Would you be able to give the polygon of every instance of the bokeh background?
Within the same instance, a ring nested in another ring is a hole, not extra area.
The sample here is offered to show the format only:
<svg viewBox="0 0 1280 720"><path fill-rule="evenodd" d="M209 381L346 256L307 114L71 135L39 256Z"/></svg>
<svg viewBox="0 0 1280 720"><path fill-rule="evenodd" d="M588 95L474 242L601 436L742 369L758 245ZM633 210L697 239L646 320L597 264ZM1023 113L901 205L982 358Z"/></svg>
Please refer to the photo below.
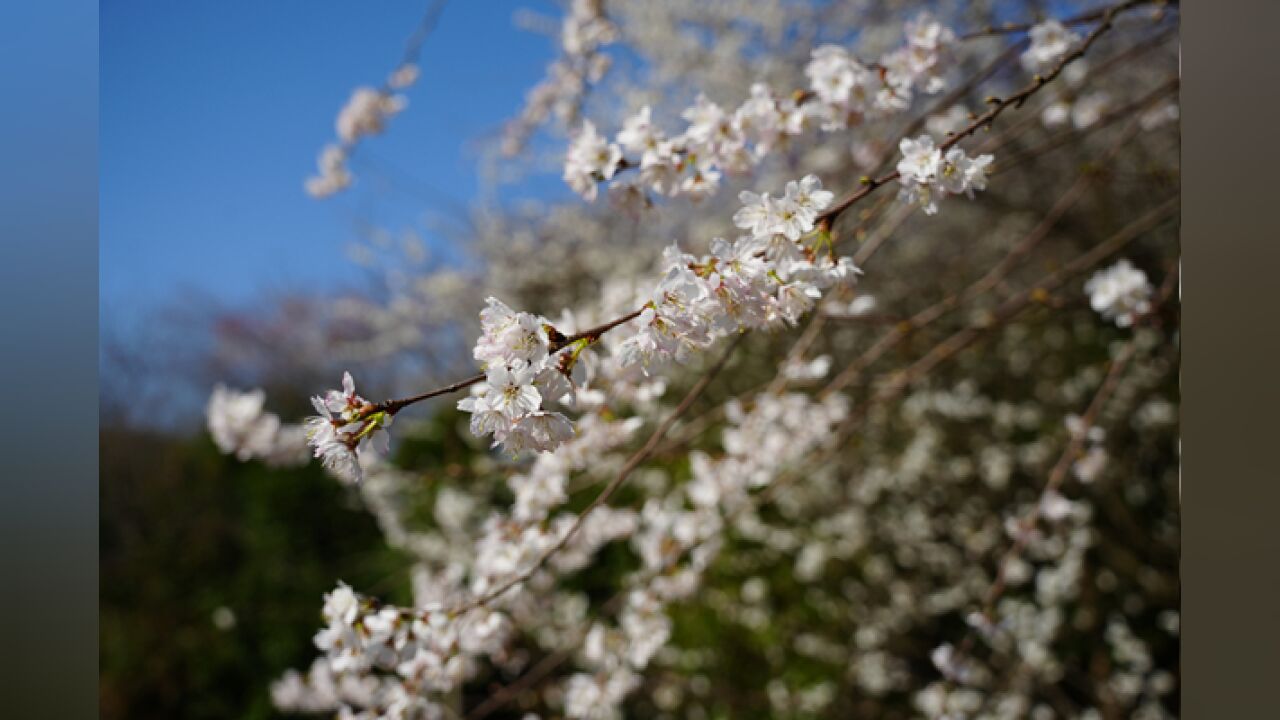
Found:
<svg viewBox="0 0 1280 720"><path fill-rule="evenodd" d="M306 413L305 399L355 361L374 388L390 391L460 374L466 360L467 328L432 318L430 343L353 324L337 305L338 297L393 309L408 277L454 271L480 288L502 288L547 315L590 296L606 271L641 273L670 237L699 236L731 207L733 191L699 214L687 212L644 230L600 206L584 210L557 177L563 133L536 136L520 167L493 158L504 127L555 56L560 6L553 2L450 2L422 49L422 78L409 94L409 107L353 158L356 187L320 203L301 190L319 148L333 136L333 115L356 85L376 83L397 63L424 7L408 2L365 7L342 3L115 3L102 8L100 332L101 412L101 712L104 717L272 717L268 683L285 670L310 664L321 596L339 579L388 599L408 602L407 558L389 547L359 497L311 466L285 471L222 456L203 431L203 406L215 382L266 389L273 410L290 419ZM1166 612L1177 607L1177 429L1166 424L1156 434L1132 427L1112 435L1114 471L1146 482L1140 493L1118 479L1097 492L1102 542L1094 572L1109 571L1112 596L1093 609L1103 617L1128 603L1161 668L1177 668L1177 647ZM879 271L904 280L873 285L883 308L920 309L910 277L935 277L940 289L959 287L1043 214L1068 184L1117 141L1124 122L1078 138L984 196L986 205L949 207L945 227L914 219L895 234L912 240L887 252ZM1044 416L1004 443L1032 446L1033 436L1051 433L1081 398L1054 390L1099 364L1118 335L1097 326L1078 287L1055 308L1015 327L931 388L1041 405ZM736 103L753 73L795 84L810 42L731 26L710 10L698 30L759 41L760 52L702 38L703 54L670 59L649 77L665 42L659 29L616 53L628 81L595 99L587 114L611 128L640 97L666 97L671 118L698 88ZM1133 146L1073 213L1026 277L1051 269L1178 188L1176 126ZM815 620L816 601L787 572L767 575L783 614L774 628L743 634L738 623L692 612L679 620L682 640L738 659L709 670L716 693L757 691L740 702L720 699L723 716L766 713L770 646ZM1176 21L1120 35L1103 57L1149 41L1142 64L1110 75L1113 108L1176 77ZM397 450L399 460L437 479L478 452L446 407L438 407ZM850 186L865 169L854 137L844 138L835 159L809 147L767 170L769 178L819 168L832 186ZM929 4L970 24L1078 11L1084 3ZM1176 353L1156 357L1132 404L1177 402ZM1177 255L1176 228L1167 227L1129 254L1159 281ZM1037 482L1037 458L1013 469L1004 485L980 485L991 508L1007 507ZM928 649L957 629L940 620L918 630L909 677L926 677ZM980 457L984 433L959 420L939 438L957 456ZM880 459L909 450L912 430L898 417L869 448ZM781 660L797 688L811 687L831 670L803 653ZM1065 652L1071 663L1090 657L1104 623L1095 619ZM1006 152L1033 157L1054 133L1034 126ZM769 370L769 345L761 344L758 367L745 367L718 400ZM846 10L885 25L918 3ZM900 701L836 706L889 717L911 705L904 688ZM395 346L364 360L326 347L376 342ZM542 253L554 276L529 277L509 269ZM826 349L839 359L861 341L834 336ZM716 581L737 588L754 573L733 567ZM866 558L856 558L828 579L862 573ZM596 580L605 584L627 560L614 557ZM749 3L771 24L769 3ZM585 276L584 288L562 280Z"/></svg>

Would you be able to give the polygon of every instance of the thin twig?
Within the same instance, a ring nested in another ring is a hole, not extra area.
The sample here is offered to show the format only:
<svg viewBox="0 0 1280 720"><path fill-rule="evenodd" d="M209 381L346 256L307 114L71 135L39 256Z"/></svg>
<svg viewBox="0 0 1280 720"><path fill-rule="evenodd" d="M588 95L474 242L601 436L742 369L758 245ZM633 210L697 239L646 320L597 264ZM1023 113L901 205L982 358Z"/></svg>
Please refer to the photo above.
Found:
<svg viewBox="0 0 1280 720"><path fill-rule="evenodd" d="M1040 23L1016 23L1008 22L998 26L989 26L985 28L958 36L959 41L1000 35L1027 32ZM1063 26L1070 26L1088 24L1104 16L1109 8L1104 6L1066 19L1058 20ZM1177 5L1176 0L1162 4Z"/></svg>
<svg viewBox="0 0 1280 720"><path fill-rule="evenodd" d="M1011 297L993 311L989 320L980 326L969 326L953 334L905 370L894 375L882 393L894 393L913 383L926 374L943 359L965 348L994 324L1009 319L1030 305L1047 299L1049 293L1063 285L1070 278L1092 267L1125 245L1163 222L1177 211L1181 199L1175 195L1124 227L1110 238L1044 278L1032 287Z"/></svg>
<svg viewBox="0 0 1280 720"><path fill-rule="evenodd" d="M1060 197L1036 226L1023 239L1013 246L999 262L980 278L962 290L946 297L894 326L854 361L849 364L823 391L823 396L839 391L857 379L869 367L891 349L922 328L934 322L958 307L992 290L1043 240L1062 217L1081 197L1097 176L1087 165L1068 190ZM1139 129L1135 122L1096 162L1101 165L1107 165Z"/></svg>
<svg viewBox="0 0 1280 720"><path fill-rule="evenodd" d="M986 100L993 106L938 146L939 151L945 152L984 127L989 127L1008 107L1019 108L1029 98L1050 82L1057 78L1068 64L1082 57L1099 38L1112 28L1114 16L1151 0L1129 0L1110 7L1102 16L1102 20L1076 48L1062 57L1056 65L1044 75L1036 75L1032 82L1010 96L1003 98L990 97ZM829 227L849 208L879 188L898 179L901 175L896 171L876 178L863 176L863 187L843 199L820 215L817 221Z"/></svg>
<svg viewBox="0 0 1280 720"><path fill-rule="evenodd" d="M393 415L403 408L425 400L454 392L484 381L486 376L483 372L466 379L416 395L398 399L386 400L371 406L362 413L367 416L377 412L385 412ZM640 309L611 321L569 336L555 335L549 345L549 353L554 354L579 341L594 342L611 330L640 316L644 309Z"/></svg>

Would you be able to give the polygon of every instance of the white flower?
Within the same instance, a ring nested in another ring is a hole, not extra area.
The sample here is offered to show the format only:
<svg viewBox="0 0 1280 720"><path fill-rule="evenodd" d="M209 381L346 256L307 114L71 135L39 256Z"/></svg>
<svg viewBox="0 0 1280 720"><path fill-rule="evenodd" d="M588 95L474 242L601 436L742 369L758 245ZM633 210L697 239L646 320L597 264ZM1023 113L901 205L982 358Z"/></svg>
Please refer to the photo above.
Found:
<svg viewBox="0 0 1280 720"><path fill-rule="evenodd" d="M942 160L942 154L934 145L933 139L927 135L922 135L915 139L904 138L899 145L903 157L896 166L902 183L928 184L935 178Z"/></svg>
<svg viewBox="0 0 1280 720"><path fill-rule="evenodd" d="M922 12L912 20L906 23L905 30L907 41L911 47L926 50L936 50L941 46L954 40L954 32L938 23L928 12Z"/></svg>
<svg viewBox="0 0 1280 720"><path fill-rule="evenodd" d="M718 190L721 175L718 171L710 169L695 170L693 174L685 178L680 184L680 190L689 196L691 201L696 202L711 196Z"/></svg>
<svg viewBox="0 0 1280 720"><path fill-rule="evenodd" d="M483 394L488 392L488 387L482 384L475 386L474 392L479 393L463 399L457 403L457 409L466 412L471 413L470 430L475 436L482 437L490 434L499 435L506 432L510 427L511 423L509 418L500 410L490 405Z"/></svg>
<svg viewBox="0 0 1280 720"><path fill-rule="evenodd" d="M683 162L681 156L675 152L675 144L671 141L661 141L643 153L640 166L640 179L643 184L648 185L654 192L673 196L679 192L679 178Z"/></svg>
<svg viewBox="0 0 1280 720"><path fill-rule="evenodd" d="M1085 291L1090 294L1090 302L1093 309L1107 319L1113 319L1118 327L1129 327L1141 315L1149 311L1152 287L1143 271L1135 267L1125 258L1109 268L1099 271L1092 276L1085 286Z"/></svg>
<svg viewBox="0 0 1280 720"><path fill-rule="evenodd" d="M962 149L954 147L948 150L944 157L929 135L922 135L915 139L903 139L899 145L903 156L897 167L902 188L899 197L907 202L920 205L928 215L937 212L937 199L946 194L965 194L972 197L974 190L982 190L986 188L988 170L994 159L992 155L986 154L970 159Z"/></svg>
<svg viewBox="0 0 1280 720"><path fill-rule="evenodd" d="M821 180L814 174L805 175L799 182L789 182L786 187L786 194L809 219L807 223L811 226L816 220L817 215L828 207L834 199L834 193L822 188Z"/></svg>
<svg viewBox="0 0 1280 720"><path fill-rule="evenodd" d="M388 439L383 429L392 423L392 414L376 410L375 406L356 393L353 379L349 372L344 372L342 390L331 390L321 396L313 396L311 401L318 414L305 420L307 441L326 469L345 482L358 483L362 480L363 472L357 452L360 447L375 438L385 447Z"/></svg>
<svg viewBox="0 0 1280 720"><path fill-rule="evenodd" d="M733 222L737 227L749 230L754 237L762 237L772 233L777 223L774 201L770 198L768 193L758 194L748 191L743 191L738 195L743 207L738 210L733 217Z"/></svg>
<svg viewBox="0 0 1280 720"><path fill-rule="evenodd" d="M628 662L633 668L642 669L646 667L653 656L669 639L672 628L672 623L659 599L653 593L641 590L635 590L628 594L627 603L620 617L619 623L629 643L627 653Z"/></svg>
<svg viewBox="0 0 1280 720"><path fill-rule="evenodd" d="M641 154L656 147L661 138L661 134L652 125L650 107L646 105L640 109L637 114L632 116L625 121L622 129L617 135L617 141L629 152Z"/></svg>
<svg viewBox="0 0 1280 720"><path fill-rule="evenodd" d="M1069 121L1071 117L1071 104L1065 101L1060 99L1052 102L1045 106L1041 113L1041 121L1046 127L1051 128L1058 127Z"/></svg>
<svg viewBox="0 0 1280 720"><path fill-rule="evenodd" d="M352 144L362 136L378 134L383 131L387 119L406 108L407 100L400 96L395 96L370 87L357 87L347 104L340 111L336 120L336 129L338 136L344 143Z"/></svg>
<svg viewBox="0 0 1280 720"><path fill-rule="evenodd" d="M1087 484L1091 483L1099 477L1106 465L1108 456L1104 448L1094 445L1089 448L1084 455L1075 461L1072 466L1073 473L1080 482Z"/></svg>
<svg viewBox="0 0 1280 720"><path fill-rule="evenodd" d="M1021 59L1024 66L1028 71L1036 71L1045 68L1069 51L1080 37L1053 18L1031 28L1029 32L1030 44L1028 48L1022 55Z"/></svg>
<svg viewBox="0 0 1280 720"><path fill-rule="evenodd" d="M608 143L605 138L599 135L593 123L584 120L582 127L573 140L567 153L563 179L577 192L589 201L594 200L598 192L598 182L612 178L622 158L622 150L615 144Z"/></svg>
<svg viewBox="0 0 1280 720"><path fill-rule="evenodd" d="M545 452L552 451L565 441L574 438L573 424L560 413L539 411L529 413L511 426L500 439L506 449L513 453L518 453L528 449Z"/></svg>
<svg viewBox="0 0 1280 720"><path fill-rule="evenodd" d="M329 144L323 148L316 163L320 174L308 178L305 183L305 190L314 197L321 198L329 196L347 188L351 182L351 176L346 166L347 152L341 145Z"/></svg>
<svg viewBox="0 0 1280 720"><path fill-rule="evenodd" d="M795 181L788 184L786 195L775 202L775 222L772 230L793 242L797 241L813 227L813 214L799 205L794 198Z"/></svg>
<svg viewBox="0 0 1280 720"><path fill-rule="evenodd" d="M985 190L986 186L988 169L994 159L991 154L984 154L975 158L969 158L961 148L952 148L945 155L939 174L939 185L950 194L966 194L972 197L974 190Z"/></svg>
<svg viewBox="0 0 1280 720"><path fill-rule="evenodd" d="M1097 123L1107 109L1110 102L1109 96L1105 92L1099 91L1082 97L1076 101L1071 112L1071 122L1076 129L1083 130Z"/></svg>
<svg viewBox="0 0 1280 720"><path fill-rule="evenodd" d="M488 297L486 308L480 312L482 333L473 350L473 357L487 367L492 364L509 364L520 362L535 364L546 358L549 350L549 342L542 319L529 313L516 312L496 298Z"/></svg>
<svg viewBox="0 0 1280 720"><path fill-rule="evenodd" d="M688 108L682 112L682 117L689 122L689 126L685 134L688 139L696 143L709 143L725 133L730 118L719 105L711 101L704 94L699 94L694 105Z"/></svg>
<svg viewBox="0 0 1280 720"><path fill-rule="evenodd" d="M206 411L209 432L218 448L225 453L234 453L241 461L268 456L273 452L277 433L280 428L279 417L263 411L265 395L261 389L248 392L239 392L218 384L210 396Z"/></svg>
<svg viewBox="0 0 1280 720"><path fill-rule="evenodd" d="M417 65L412 63L405 63L396 69L388 78L387 85L394 89L404 89L414 84L419 77L420 71Z"/></svg>
<svg viewBox="0 0 1280 720"><path fill-rule="evenodd" d="M538 409L541 404L541 395L533 385L534 371L528 365L518 364L512 367L501 365L490 368L485 376L489 390L484 399L487 406L501 413L511 420L515 420Z"/></svg>
<svg viewBox="0 0 1280 720"><path fill-rule="evenodd" d="M813 50L811 59L805 70L805 74L809 77L811 89L822 100L828 103L842 104L849 100L851 92L862 74L866 74L866 70L848 55L844 48L833 45L824 45Z"/></svg>
<svg viewBox="0 0 1280 720"><path fill-rule="evenodd" d="M811 284L803 282L793 282L778 287L777 306L779 314L791 325L798 323L799 319L813 307L821 296L821 291Z"/></svg>
<svg viewBox="0 0 1280 720"><path fill-rule="evenodd" d="M340 581L335 589L324 596L323 615L327 622L349 625L354 622L359 611L359 599L348 585Z"/></svg>
<svg viewBox="0 0 1280 720"><path fill-rule="evenodd" d="M933 650L930 656L934 665L944 677L954 681L964 683L970 675L969 669L958 655L954 647L948 643L944 643Z"/></svg>

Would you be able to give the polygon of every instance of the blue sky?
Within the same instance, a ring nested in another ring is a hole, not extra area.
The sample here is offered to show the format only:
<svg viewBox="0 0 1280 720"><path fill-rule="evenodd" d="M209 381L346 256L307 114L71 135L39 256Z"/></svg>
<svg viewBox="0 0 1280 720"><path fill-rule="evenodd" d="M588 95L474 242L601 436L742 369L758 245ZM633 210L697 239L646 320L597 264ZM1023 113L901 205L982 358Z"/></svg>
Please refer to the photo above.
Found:
<svg viewBox="0 0 1280 720"><path fill-rule="evenodd" d="M334 117L356 85L379 85L396 64L428 1L221 0L217 2L118 0L102 4L100 35L100 318L105 324L141 317L186 290L198 290L234 305L265 291L352 285L360 275L343 252L363 220L398 230L446 202L469 203L478 191L475 144L486 140L521 106L525 92L541 78L555 51L549 38L514 27L512 14L522 7L555 16L559 10L548 0L452 0L421 54L422 78L409 92L409 108L394 119L385 135L365 141L355 162L356 188L335 198L317 202L302 191L302 180L313 171L317 151L334 137Z"/></svg>

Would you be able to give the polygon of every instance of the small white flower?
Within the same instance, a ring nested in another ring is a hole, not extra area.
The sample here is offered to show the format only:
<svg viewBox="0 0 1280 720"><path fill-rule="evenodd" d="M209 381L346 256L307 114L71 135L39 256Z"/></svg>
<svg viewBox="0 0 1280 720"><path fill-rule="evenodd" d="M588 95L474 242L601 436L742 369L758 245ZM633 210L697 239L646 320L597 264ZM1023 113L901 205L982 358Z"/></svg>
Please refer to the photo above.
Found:
<svg viewBox="0 0 1280 720"><path fill-rule="evenodd" d="M1078 99L1072 108L1071 119L1073 125L1077 130L1082 130L1092 126L1100 120L1110 104L1110 99L1107 93L1100 91L1085 96Z"/></svg>
<svg viewBox="0 0 1280 720"><path fill-rule="evenodd" d="M820 99L828 103L842 104L849 100L851 92L861 76L866 73L865 69L850 57L844 48L833 45L824 45L812 51L812 57L804 72L810 78L811 88Z"/></svg>
<svg viewBox="0 0 1280 720"><path fill-rule="evenodd" d="M515 420L538 409L542 399L537 389L533 386L534 372L528 365L519 364L513 367L502 365L492 367L486 375L489 392L484 398L488 407L498 411L511 420Z"/></svg>
<svg viewBox="0 0 1280 720"><path fill-rule="evenodd" d="M758 194L748 191L744 191L738 196L743 206L733 215L733 221L736 226L750 231L754 237L762 237L772 233L777 221L774 203L768 193Z"/></svg>
<svg viewBox="0 0 1280 720"><path fill-rule="evenodd" d="M344 372L342 390L329 390L324 395L311 397L313 406L319 415L308 418L304 423L308 443L313 449L314 457L321 458L323 466L339 479L346 482L359 483L364 475L357 452L361 446L374 439L385 447L388 440L384 428L391 424L392 417L389 413L377 411L376 407L356 393L353 379L349 372Z"/></svg>
<svg viewBox="0 0 1280 720"><path fill-rule="evenodd" d="M1024 67L1030 72L1044 69L1070 50L1079 39L1078 35L1068 29L1054 18L1031 28L1029 32L1030 45L1021 58Z"/></svg>
<svg viewBox="0 0 1280 720"><path fill-rule="evenodd" d="M384 130L386 121L392 116L403 110L407 105L407 100L401 96L394 96L371 87L358 87L337 117L336 128L338 136L344 143L351 144L363 136L379 134Z"/></svg>
<svg viewBox="0 0 1280 720"><path fill-rule="evenodd" d="M350 586L340 581L335 589L324 596L323 614L327 622L337 622L349 625L354 622L359 611L359 600Z"/></svg>
<svg viewBox="0 0 1280 720"><path fill-rule="evenodd" d="M617 142L630 153L641 154L655 148L662 138L659 132L652 125L650 107L646 105L640 109L637 114L632 116L625 121L622 129L617 135Z"/></svg>
<svg viewBox="0 0 1280 720"><path fill-rule="evenodd" d="M563 177L567 184L588 201L594 200L598 193L598 183L613 177L622 158L622 150L615 144L611 144L598 133L593 123L584 120L582 127L573 140L566 157Z"/></svg>
<svg viewBox="0 0 1280 720"><path fill-rule="evenodd" d="M218 384L210 397L206 411L209 432L218 448L225 453L233 453L242 461L270 455L273 451L276 436L280 428L280 422L277 416L264 412L265 394L261 389L248 392L239 392Z"/></svg>
<svg viewBox="0 0 1280 720"><path fill-rule="evenodd" d="M1109 268L1096 272L1085 285L1085 292L1089 293L1091 306L1106 319L1111 319L1120 327L1129 327L1141 315L1149 311L1152 287L1143 271L1135 267L1125 258Z"/></svg>
<svg viewBox="0 0 1280 720"><path fill-rule="evenodd" d="M903 183L927 184L933 180L937 173L942 160L942 154L934 145L933 139L927 135L922 135L914 139L905 138L901 141L899 147L903 157L897 165L897 170Z"/></svg>

